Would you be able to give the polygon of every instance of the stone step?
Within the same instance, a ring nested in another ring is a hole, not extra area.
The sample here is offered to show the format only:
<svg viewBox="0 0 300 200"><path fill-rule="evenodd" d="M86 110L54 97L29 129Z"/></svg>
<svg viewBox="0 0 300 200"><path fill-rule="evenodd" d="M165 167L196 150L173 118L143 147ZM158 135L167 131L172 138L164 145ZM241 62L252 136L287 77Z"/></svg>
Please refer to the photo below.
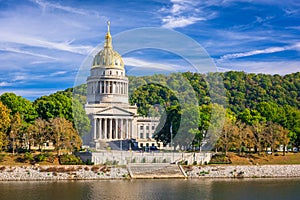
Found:
<svg viewBox="0 0 300 200"><path fill-rule="evenodd" d="M152 163L154 164L131 164L127 165L128 170L132 178L137 179L156 178L183 178L187 177L183 173L178 165L174 164L162 164L158 163L156 164Z"/></svg>

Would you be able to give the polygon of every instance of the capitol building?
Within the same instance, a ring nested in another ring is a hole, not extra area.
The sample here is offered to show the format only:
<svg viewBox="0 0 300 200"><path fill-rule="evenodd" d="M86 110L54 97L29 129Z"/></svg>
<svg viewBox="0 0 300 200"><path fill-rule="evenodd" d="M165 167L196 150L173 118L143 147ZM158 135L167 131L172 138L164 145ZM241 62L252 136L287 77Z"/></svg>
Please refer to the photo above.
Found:
<svg viewBox="0 0 300 200"><path fill-rule="evenodd" d="M108 29L105 38L104 48L95 55L93 61L87 81L87 101L85 106L85 110L91 122L92 127L90 133L83 140L84 144L94 148L97 150L112 149L118 149L119 145L113 145L116 144L123 143L123 150L130 149L131 145L125 145L135 140L135 143L139 148L155 146L159 148L162 147L162 143L157 143L152 137L159 122L159 118L149 117L142 117L137 114L137 105L130 105L128 99L128 78L127 78L123 60L121 56L118 52L114 51L112 43L112 37L110 33L110 25L108 21Z"/></svg>

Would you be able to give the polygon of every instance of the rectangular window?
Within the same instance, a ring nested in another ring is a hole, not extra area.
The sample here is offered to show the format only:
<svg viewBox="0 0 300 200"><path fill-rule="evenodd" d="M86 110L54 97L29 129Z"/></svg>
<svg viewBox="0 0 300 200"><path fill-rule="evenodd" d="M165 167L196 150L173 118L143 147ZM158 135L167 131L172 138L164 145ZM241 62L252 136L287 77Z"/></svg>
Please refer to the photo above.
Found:
<svg viewBox="0 0 300 200"><path fill-rule="evenodd" d="M152 130L155 130L155 126L152 126Z"/></svg>
<svg viewBox="0 0 300 200"><path fill-rule="evenodd" d="M149 133L146 133L146 138L149 138Z"/></svg>
<svg viewBox="0 0 300 200"><path fill-rule="evenodd" d="M146 130L149 130L149 126L146 126Z"/></svg>
<svg viewBox="0 0 300 200"><path fill-rule="evenodd" d="M143 138L143 133L140 133L140 138Z"/></svg>
<svg viewBox="0 0 300 200"><path fill-rule="evenodd" d="M143 126L140 126L140 130L143 130Z"/></svg>

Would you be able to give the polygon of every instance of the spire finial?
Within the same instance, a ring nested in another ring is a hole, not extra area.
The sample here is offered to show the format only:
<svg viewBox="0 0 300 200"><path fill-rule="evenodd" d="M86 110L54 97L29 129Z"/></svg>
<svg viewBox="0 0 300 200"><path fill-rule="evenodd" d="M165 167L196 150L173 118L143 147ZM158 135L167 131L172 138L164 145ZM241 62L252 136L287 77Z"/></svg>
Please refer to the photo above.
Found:
<svg viewBox="0 0 300 200"><path fill-rule="evenodd" d="M108 19L107 24L107 30L109 34L110 32L110 21Z"/></svg>
<svg viewBox="0 0 300 200"><path fill-rule="evenodd" d="M110 33L110 21L107 21L107 32L105 38L106 42L105 40L105 44L104 47L111 48L112 48L112 39Z"/></svg>

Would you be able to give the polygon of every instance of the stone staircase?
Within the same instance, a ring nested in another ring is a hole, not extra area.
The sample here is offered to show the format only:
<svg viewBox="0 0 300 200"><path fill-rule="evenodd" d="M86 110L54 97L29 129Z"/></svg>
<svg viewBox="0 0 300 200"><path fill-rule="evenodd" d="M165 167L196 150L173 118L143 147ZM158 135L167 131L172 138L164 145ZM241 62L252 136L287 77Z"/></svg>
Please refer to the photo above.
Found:
<svg viewBox="0 0 300 200"><path fill-rule="evenodd" d="M112 141L108 142L108 146L110 146L111 150L115 150L122 151L120 150L127 151L129 150L129 140L114 140L116 141Z"/></svg>
<svg viewBox="0 0 300 200"><path fill-rule="evenodd" d="M148 164L144 163L142 164L131 164L127 165L128 170L131 177L131 178L136 179L147 179L158 178L156 179L163 178L185 178L186 176L185 172L182 170L181 166L174 164L168 164L162 163L164 164L158 163L154 163Z"/></svg>

